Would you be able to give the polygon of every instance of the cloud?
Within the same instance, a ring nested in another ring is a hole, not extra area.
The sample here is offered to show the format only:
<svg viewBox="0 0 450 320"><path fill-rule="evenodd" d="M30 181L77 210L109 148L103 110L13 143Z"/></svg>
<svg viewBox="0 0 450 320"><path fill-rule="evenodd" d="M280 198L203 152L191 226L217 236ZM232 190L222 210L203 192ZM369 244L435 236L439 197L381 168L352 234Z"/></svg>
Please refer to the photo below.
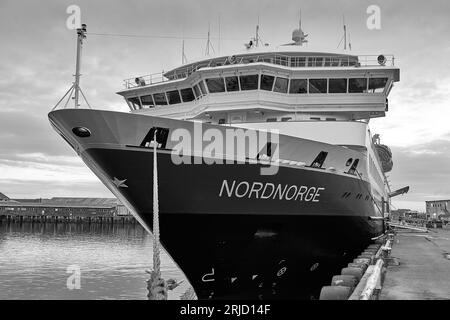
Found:
<svg viewBox="0 0 450 320"><path fill-rule="evenodd" d="M448 140L436 140L425 144L421 144L404 147L396 147L392 148L394 164L393 170L389 175L394 189L409 185L410 189L409 193L403 196L399 196L393 199L395 205L397 202L403 206L409 204L412 209L416 209L425 210L425 201L441 199L450 199L450 139Z"/></svg>

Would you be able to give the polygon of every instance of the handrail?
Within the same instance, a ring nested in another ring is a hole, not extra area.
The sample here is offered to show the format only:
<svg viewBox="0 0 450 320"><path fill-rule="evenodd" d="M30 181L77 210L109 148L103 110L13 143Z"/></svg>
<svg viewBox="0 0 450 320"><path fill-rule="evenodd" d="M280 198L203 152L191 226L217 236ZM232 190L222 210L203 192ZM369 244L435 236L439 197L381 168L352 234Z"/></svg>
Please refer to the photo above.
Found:
<svg viewBox="0 0 450 320"><path fill-rule="evenodd" d="M265 63L293 68L322 67L353 67L388 66L395 66L395 57L392 55L384 55L385 59L383 63L378 60L380 56L374 55L362 55L356 56L346 55L338 56L340 55L331 56L327 55L307 56L293 56L281 54L273 54L268 53L264 54L257 54L253 56L240 56L231 62L230 57L223 57L199 62L195 64L172 70L174 71L156 73L123 80L126 88L129 89L159 83L181 79L185 79L198 70L205 67L212 68L227 65L235 65L257 63Z"/></svg>

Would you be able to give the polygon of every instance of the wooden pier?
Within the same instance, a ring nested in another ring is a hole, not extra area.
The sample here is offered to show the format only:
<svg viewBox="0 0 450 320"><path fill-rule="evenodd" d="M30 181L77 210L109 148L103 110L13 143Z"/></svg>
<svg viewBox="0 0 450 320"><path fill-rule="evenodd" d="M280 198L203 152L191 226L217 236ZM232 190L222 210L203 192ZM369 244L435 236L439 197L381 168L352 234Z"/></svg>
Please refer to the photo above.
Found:
<svg viewBox="0 0 450 320"><path fill-rule="evenodd" d="M0 223L67 223L88 223L111 224L130 224L128 223L136 224L137 222L133 216L91 216L93 217L85 216L68 216L46 215L31 215L9 214L0 214Z"/></svg>
<svg viewBox="0 0 450 320"><path fill-rule="evenodd" d="M13 200L0 193L1 197L0 202L0 221L23 223L23 222L40 223L98 223L102 224L113 223L136 223L136 221L129 211L115 198L83 198L57 197L49 199L19 199Z"/></svg>

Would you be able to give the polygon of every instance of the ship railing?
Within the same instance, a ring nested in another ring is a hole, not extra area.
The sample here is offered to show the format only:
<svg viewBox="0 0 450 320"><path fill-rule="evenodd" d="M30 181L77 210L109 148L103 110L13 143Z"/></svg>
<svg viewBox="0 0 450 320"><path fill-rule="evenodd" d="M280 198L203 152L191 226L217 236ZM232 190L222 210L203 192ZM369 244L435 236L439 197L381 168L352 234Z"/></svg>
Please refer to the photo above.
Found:
<svg viewBox="0 0 450 320"><path fill-rule="evenodd" d="M161 82L171 81L171 79L165 77L164 74L164 70L163 72L146 75L141 76L133 78L126 79L124 80L124 84L127 89L135 88L136 87L140 87L157 83L163 83Z"/></svg>
<svg viewBox="0 0 450 320"><path fill-rule="evenodd" d="M166 73L164 72L141 76L124 80L125 87L128 89L159 83L181 79L185 79L195 72L202 68L211 68L229 65L238 65L256 63L265 63L283 66L293 68L301 68L312 67L316 68L325 67L364 67L387 66L395 66L395 59L394 55L363 55L353 56L349 55L317 56L294 56L279 54L267 53L265 54L255 54L254 56L226 57L216 58L179 68Z"/></svg>

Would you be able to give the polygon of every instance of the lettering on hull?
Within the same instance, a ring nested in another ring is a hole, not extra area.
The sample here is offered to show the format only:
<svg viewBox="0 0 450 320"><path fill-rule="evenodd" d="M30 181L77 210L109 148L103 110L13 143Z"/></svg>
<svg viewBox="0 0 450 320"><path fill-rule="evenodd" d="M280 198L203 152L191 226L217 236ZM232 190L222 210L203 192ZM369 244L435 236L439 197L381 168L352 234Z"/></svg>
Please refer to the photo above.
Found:
<svg viewBox="0 0 450 320"><path fill-rule="evenodd" d="M325 187L288 185L270 183L239 181L234 180L230 182L227 180L223 180L219 193L219 197L237 198L260 199L266 200L267 199L292 201L311 202L320 202L320 198L321 192L325 190Z"/></svg>

